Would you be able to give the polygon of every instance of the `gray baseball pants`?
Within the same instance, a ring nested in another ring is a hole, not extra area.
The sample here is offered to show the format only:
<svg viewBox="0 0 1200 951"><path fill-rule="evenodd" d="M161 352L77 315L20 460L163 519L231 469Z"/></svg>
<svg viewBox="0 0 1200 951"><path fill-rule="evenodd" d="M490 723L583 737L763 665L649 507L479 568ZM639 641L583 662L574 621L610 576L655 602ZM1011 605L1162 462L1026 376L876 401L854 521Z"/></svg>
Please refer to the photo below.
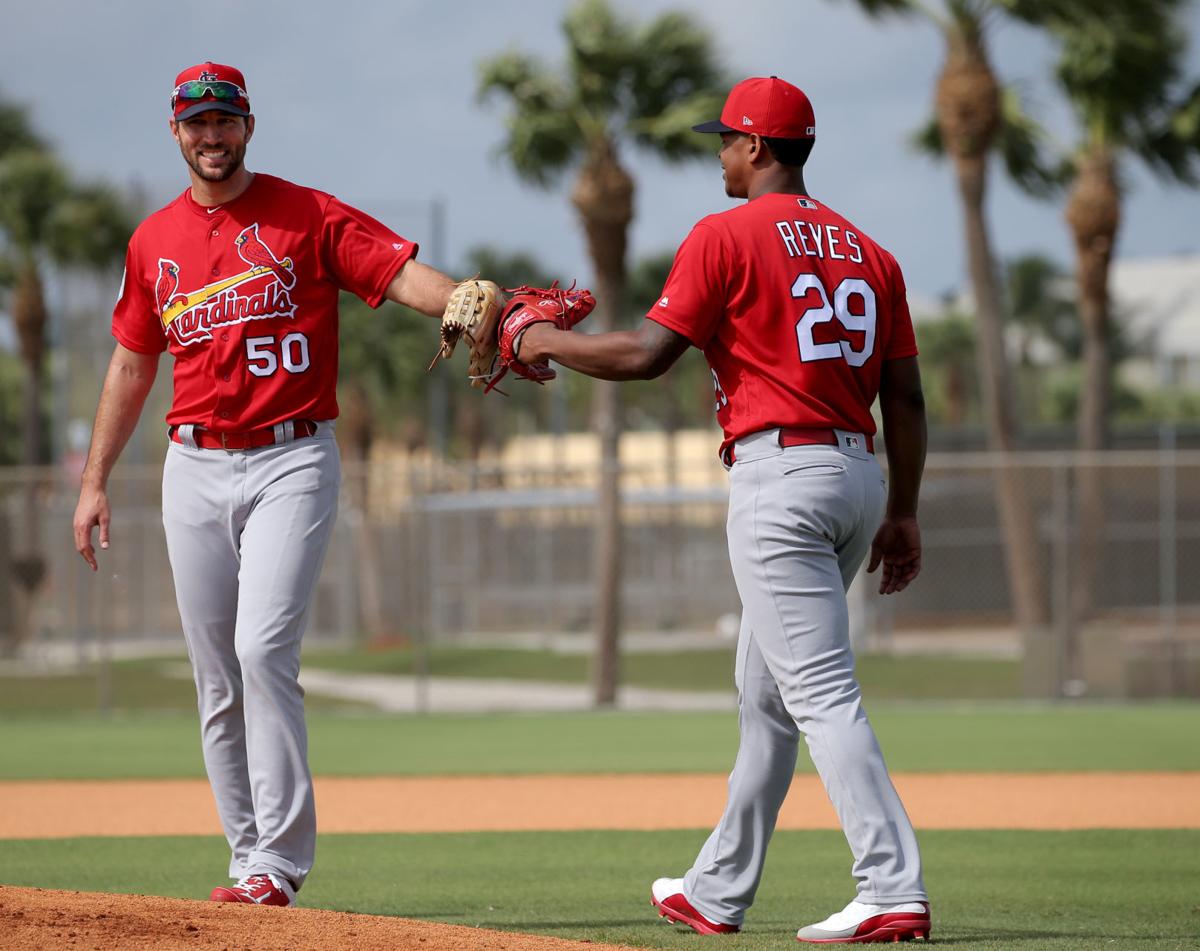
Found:
<svg viewBox="0 0 1200 951"><path fill-rule="evenodd" d="M308 763L302 687L298 683L301 644L311 597L334 524L341 474L331 423L321 423L315 436L253 450L229 452L170 443L163 473L163 519L180 615L196 684L204 761L222 825L232 851L228 874L234 878L268 872L285 878L299 888L312 867L316 832L314 797Z"/></svg>
<svg viewBox="0 0 1200 951"><path fill-rule="evenodd" d="M695 908L712 921L740 925L755 896L777 816L793 778L801 734L837 814L851 850L858 901L879 905L926 900L915 833L890 779L880 748L863 708L850 645L846 591L867 553L884 511L886 490L881 469L860 435L839 433L840 446L779 447L777 430L768 430L737 441L730 476L728 543L733 572L743 608L735 675L739 696L740 741L723 816L685 877L684 894Z"/></svg>

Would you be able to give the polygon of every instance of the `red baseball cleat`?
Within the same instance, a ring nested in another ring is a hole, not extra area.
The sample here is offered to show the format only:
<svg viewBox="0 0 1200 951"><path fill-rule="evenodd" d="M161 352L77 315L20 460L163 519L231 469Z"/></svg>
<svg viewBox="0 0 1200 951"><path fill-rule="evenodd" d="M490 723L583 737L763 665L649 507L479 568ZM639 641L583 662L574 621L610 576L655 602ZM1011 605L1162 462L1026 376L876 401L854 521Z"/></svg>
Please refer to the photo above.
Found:
<svg viewBox="0 0 1200 951"><path fill-rule="evenodd" d="M233 886L217 886L210 894L210 901L243 903L257 905L282 906L290 906L295 904L295 890L285 880L269 874L257 874L244 877Z"/></svg>
<svg viewBox="0 0 1200 951"><path fill-rule="evenodd" d="M891 905L875 905L852 901L841 911L820 922L800 929L797 935L797 941L809 943L874 943L908 941L917 938L929 939L931 924L928 902L915 902Z"/></svg>
<svg viewBox="0 0 1200 951"><path fill-rule="evenodd" d="M740 931L739 926L711 921L705 917L693 907L683 894L683 879L660 878L652 884L651 898L661 917L687 925L700 934L711 935L736 933Z"/></svg>

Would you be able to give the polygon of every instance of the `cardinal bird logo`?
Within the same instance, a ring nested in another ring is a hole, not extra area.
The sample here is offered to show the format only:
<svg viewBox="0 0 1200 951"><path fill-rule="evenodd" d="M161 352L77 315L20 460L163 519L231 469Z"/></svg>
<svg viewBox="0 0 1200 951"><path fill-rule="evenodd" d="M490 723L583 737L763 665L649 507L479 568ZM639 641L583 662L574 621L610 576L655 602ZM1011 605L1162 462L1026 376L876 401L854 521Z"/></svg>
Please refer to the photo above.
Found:
<svg viewBox="0 0 1200 951"><path fill-rule="evenodd" d="M175 294L178 288L179 280L179 267L175 262L168 259L160 258L158 263L159 271L155 286L155 294L159 316L163 315Z"/></svg>
<svg viewBox="0 0 1200 951"><path fill-rule="evenodd" d="M285 288L290 289L294 286L296 278L292 270L293 264L289 257L280 262L259 236L257 222L244 229L235 240L239 256L247 263L253 266L268 268Z"/></svg>

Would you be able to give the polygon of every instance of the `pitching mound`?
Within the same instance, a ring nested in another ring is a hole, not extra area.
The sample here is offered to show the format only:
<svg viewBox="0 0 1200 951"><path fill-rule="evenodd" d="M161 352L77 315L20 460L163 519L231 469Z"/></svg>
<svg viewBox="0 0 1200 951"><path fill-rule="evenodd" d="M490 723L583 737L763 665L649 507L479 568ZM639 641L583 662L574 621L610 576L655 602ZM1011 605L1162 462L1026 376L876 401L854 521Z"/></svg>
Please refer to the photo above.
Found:
<svg viewBox="0 0 1200 951"><path fill-rule="evenodd" d="M134 948L275 951L294 951L299 948L364 951L572 951L603 951L617 947L404 919L311 909L259 907L141 896L57 891L0 886L0 949L72 949L102 951Z"/></svg>

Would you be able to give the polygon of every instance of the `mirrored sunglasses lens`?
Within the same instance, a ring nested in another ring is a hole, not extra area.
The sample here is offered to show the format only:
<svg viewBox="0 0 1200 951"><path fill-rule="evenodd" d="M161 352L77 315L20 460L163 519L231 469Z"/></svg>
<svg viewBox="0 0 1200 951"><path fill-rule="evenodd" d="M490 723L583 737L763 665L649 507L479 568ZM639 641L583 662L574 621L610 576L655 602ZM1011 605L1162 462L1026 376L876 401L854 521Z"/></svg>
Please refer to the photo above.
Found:
<svg viewBox="0 0 1200 951"><path fill-rule="evenodd" d="M219 101L232 101L241 98L243 94L239 87L232 83L224 82L214 82L193 81L180 84L177 93L178 97L184 99L201 99L208 95Z"/></svg>

